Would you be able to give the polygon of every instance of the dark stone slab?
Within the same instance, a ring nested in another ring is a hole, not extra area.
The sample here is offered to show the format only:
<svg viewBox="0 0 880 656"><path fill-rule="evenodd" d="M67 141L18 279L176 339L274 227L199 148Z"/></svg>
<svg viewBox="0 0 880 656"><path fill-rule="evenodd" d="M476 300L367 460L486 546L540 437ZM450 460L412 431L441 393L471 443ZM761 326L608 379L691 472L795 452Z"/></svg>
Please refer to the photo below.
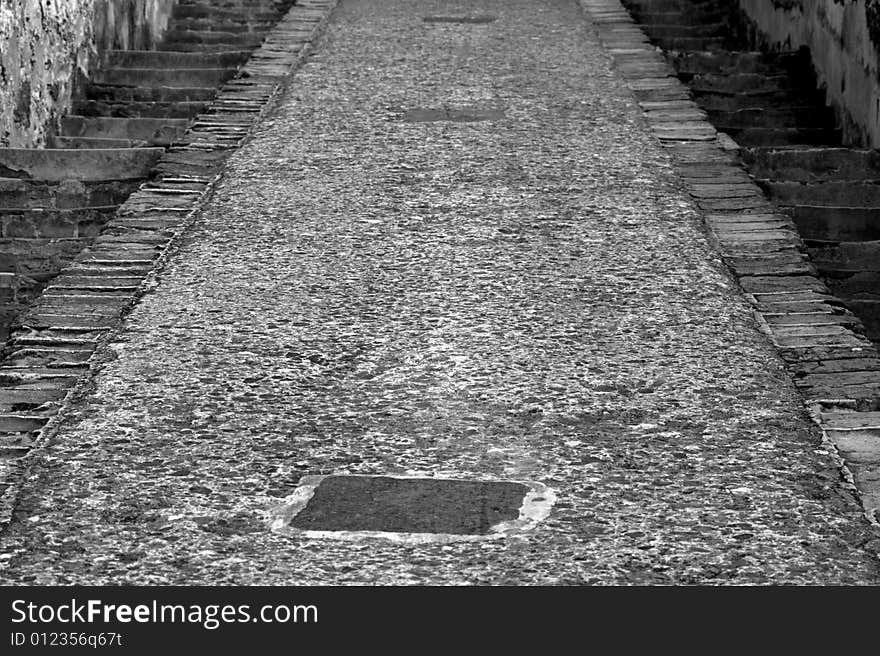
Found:
<svg viewBox="0 0 880 656"><path fill-rule="evenodd" d="M487 24L496 21L498 17L491 15L474 15L470 16L427 16L422 19L427 23L441 23L464 24Z"/></svg>
<svg viewBox="0 0 880 656"><path fill-rule="evenodd" d="M422 478L405 479L382 476L329 476L321 481L307 505L291 521L290 526L304 530L327 531L365 531L485 535L494 524L518 518L520 505L529 489L526 485L510 482L464 481Z"/></svg>
<svg viewBox="0 0 880 656"><path fill-rule="evenodd" d="M441 109L418 108L406 111L403 118L404 122L437 122L441 121L460 122L473 122L503 119L505 115L504 110L492 109L461 108L455 109L439 108Z"/></svg>

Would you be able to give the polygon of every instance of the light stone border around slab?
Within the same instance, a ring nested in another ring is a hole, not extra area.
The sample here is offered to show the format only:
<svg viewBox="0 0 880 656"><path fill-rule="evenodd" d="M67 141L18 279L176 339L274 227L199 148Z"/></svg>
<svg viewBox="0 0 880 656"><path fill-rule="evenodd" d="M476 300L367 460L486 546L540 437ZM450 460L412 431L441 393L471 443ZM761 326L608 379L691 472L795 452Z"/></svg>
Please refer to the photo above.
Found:
<svg viewBox="0 0 880 656"><path fill-rule="evenodd" d="M475 542L520 536L534 529L540 522L548 517L557 499L556 491L540 482L477 477L467 478L451 478L415 473L404 475L372 474L355 474L341 472L327 475L304 476L295 491L280 504L269 511L268 523L271 530L294 538L354 541L369 539L383 539L404 544L449 543L456 542ZM425 533L370 531L319 531L293 528L289 524L306 506L323 480L332 476L361 477L381 477L408 480L423 480L460 482L514 483L526 486L528 490L523 499L517 519L500 522L490 527L490 533L477 535L471 534Z"/></svg>

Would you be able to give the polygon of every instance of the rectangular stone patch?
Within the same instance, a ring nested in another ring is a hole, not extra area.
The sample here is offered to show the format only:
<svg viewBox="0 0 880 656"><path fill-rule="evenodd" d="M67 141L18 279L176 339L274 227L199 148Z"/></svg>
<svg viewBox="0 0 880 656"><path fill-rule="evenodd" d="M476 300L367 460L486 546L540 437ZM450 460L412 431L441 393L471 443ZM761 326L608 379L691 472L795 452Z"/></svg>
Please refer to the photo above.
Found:
<svg viewBox="0 0 880 656"><path fill-rule="evenodd" d="M493 109L481 109L465 108L451 109L443 108L439 109L417 108L406 111L403 118L405 122L417 123L422 122L438 122L442 121L457 122L472 122L498 120L505 118L505 110Z"/></svg>
<svg viewBox="0 0 880 656"><path fill-rule="evenodd" d="M487 24L496 21L498 17L491 15L486 14L482 15L462 16L427 16L422 19L427 23L441 23L464 24Z"/></svg>
<svg viewBox="0 0 880 656"><path fill-rule="evenodd" d="M450 480L426 478L399 478L384 476L356 476L334 475L322 479L303 509L295 515L289 525L294 528L311 531L356 531L485 535L493 525L518 519L521 504L530 488L522 483Z"/></svg>

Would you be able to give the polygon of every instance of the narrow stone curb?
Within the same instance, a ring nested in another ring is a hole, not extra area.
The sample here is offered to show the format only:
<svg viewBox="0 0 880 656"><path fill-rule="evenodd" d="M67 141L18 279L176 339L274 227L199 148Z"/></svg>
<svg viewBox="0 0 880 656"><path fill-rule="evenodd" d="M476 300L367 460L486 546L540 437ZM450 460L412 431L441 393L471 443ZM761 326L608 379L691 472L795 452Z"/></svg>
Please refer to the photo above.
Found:
<svg viewBox="0 0 880 656"><path fill-rule="evenodd" d="M68 414L70 403L90 385L91 375L99 364L95 351L119 329L124 317L144 294L157 285L156 276L188 227L196 220L231 154L249 137L259 120L274 104L287 79L304 60L320 37L338 0L299 0L269 33L235 77L223 85L206 111L198 115L181 140L165 151L146 182L128 198L92 245L83 250L47 287L20 318L4 348L0 365L0 402L13 410L0 415L0 528L9 522L22 480L35 453L44 447Z"/></svg>
<svg viewBox="0 0 880 656"><path fill-rule="evenodd" d="M603 46L634 95L651 130L669 154L682 181L703 216L710 238L753 306L759 326L773 341L829 446L837 453L843 476L858 494L868 519L877 526L880 519L880 356L875 346L864 337L862 323L846 309L818 277L792 219L777 210L745 171L739 156L739 146L727 135L716 131L659 49L655 48L618 0L579 0L583 9L591 18Z"/></svg>

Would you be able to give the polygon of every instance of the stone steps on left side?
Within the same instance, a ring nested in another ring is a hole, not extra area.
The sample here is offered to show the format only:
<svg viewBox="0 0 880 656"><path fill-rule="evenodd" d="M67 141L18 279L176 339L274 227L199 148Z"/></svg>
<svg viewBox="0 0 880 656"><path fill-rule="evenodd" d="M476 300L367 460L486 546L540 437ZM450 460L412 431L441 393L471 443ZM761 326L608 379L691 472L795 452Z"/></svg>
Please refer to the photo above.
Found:
<svg viewBox="0 0 880 656"><path fill-rule="evenodd" d="M163 148L41 149L20 149L0 148L0 270L4 315L15 312L38 295L46 283L59 272L96 236L118 208L140 184L164 152Z"/></svg>

